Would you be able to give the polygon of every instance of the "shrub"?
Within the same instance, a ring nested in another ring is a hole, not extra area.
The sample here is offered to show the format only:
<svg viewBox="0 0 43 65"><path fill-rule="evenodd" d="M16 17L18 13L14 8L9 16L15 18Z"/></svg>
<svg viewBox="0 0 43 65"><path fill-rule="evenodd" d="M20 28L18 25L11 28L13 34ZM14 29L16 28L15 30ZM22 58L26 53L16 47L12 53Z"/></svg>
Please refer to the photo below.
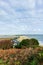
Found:
<svg viewBox="0 0 43 65"><path fill-rule="evenodd" d="M36 48L39 44L38 40L33 38L29 39L23 39L19 44L19 45L14 46L17 48L21 48L25 46L26 47L31 47Z"/></svg>
<svg viewBox="0 0 43 65"><path fill-rule="evenodd" d="M30 41L30 45L39 45L39 43L37 39L31 38Z"/></svg>
<svg viewBox="0 0 43 65"><path fill-rule="evenodd" d="M23 40L19 43L20 44L14 47L18 48L22 48L24 46L28 46L29 44L29 39L25 39Z"/></svg>
<svg viewBox="0 0 43 65"><path fill-rule="evenodd" d="M23 45L16 45L15 48L19 48L18 49L23 47L21 46Z"/></svg>
<svg viewBox="0 0 43 65"><path fill-rule="evenodd" d="M0 50L0 54L2 54L0 55L1 56L1 58L0 58L0 65L43 65L43 63L41 64L41 62L43 62L42 58L43 58L43 53L41 53L41 55L39 53L36 53L35 49L32 48L26 48L26 49L7 49L7 50ZM33 52L34 52L34 53ZM2 55L2 56L1 56ZM39 60L40 59L40 60Z"/></svg>
<svg viewBox="0 0 43 65"><path fill-rule="evenodd" d="M20 44L21 45L25 46L29 45L30 40L29 39L25 39L21 41Z"/></svg>
<svg viewBox="0 0 43 65"><path fill-rule="evenodd" d="M11 40L1 40L0 43L0 48L2 49L6 49L13 48L13 42L12 44Z"/></svg>
<svg viewBox="0 0 43 65"><path fill-rule="evenodd" d="M33 54L32 56L29 57L31 58L28 58L26 63L24 64L31 65L38 65L39 61L37 58L37 56L36 58Z"/></svg>

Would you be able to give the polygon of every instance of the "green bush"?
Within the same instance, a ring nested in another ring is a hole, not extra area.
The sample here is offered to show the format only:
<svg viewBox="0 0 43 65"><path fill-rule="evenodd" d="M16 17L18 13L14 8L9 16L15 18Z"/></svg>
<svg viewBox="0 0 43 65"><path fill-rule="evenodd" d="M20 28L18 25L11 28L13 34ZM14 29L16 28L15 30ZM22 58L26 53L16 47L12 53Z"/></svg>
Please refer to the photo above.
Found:
<svg viewBox="0 0 43 65"><path fill-rule="evenodd" d="M19 45L26 46L30 44L29 42L31 41L29 39L25 39L21 41Z"/></svg>
<svg viewBox="0 0 43 65"><path fill-rule="evenodd" d="M25 46L27 47L29 44L30 39L29 41L29 39L26 39L22 40L19 44L14 47L19 48L21 48Z"/></svg>
<svg viewBox="0 0 43 65"><path fill-rule="evenodd" d="M32 55L29 57L28 57L26 61L23 65L38 65L39 64L39 60L38 60L37 56L35 56L34 54Z"/></svg>
<svg viewBox="0 0 43 65"><path fill-rule="evenodd" d="M30 41L30 45L39 45L39 43L37 39L31 38Z"/></svg>
<svg viewBox="0 0 43 65"><path fill-rule="evenodd" d="M34 48L38 46L39 44L38 40L33 38L29 39L23 39L19 44L19 45L14 46L17 48L21 48L25 46L26 47L33 47Z"/></svg>
<svg viewBox="0 0 43 65"><path fill-rule="evenodd" d="M23 47L21 46L23 45L18 44L20 45L16 45L15 48L19 48L18 49Z"/></svg>
<svg viewBox="0 0 43 65"><path fill-rule="evenodd" d="M40 52L39 55L39 60L43 60L43 52Z"/></svg>

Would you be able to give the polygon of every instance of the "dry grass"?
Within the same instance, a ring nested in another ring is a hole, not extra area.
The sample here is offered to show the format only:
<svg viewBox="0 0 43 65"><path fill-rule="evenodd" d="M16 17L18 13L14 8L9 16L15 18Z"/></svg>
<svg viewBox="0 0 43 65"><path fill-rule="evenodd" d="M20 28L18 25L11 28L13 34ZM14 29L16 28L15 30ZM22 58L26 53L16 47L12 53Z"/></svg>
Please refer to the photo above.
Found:
<svg viewBox="0 0 43 65"><path fill-rule="evenodd" d="M27 58L30 58L32 55L36 55L37 57L38 51L40 51L43 50L43 48L38 48L38 47L34 49L30 47L30 48L26 48L26 49L7 49L7 50L2 50L2 49L0 49L0 59L3 59L3 60L5 63L8 61L9 65L19 65L19 63L22 63L20 65L23 65L23 63L25 63L27 61L28 61ZM14 63L14 62L16 62ZM9 60L9 61L8 60Z"/></svg>

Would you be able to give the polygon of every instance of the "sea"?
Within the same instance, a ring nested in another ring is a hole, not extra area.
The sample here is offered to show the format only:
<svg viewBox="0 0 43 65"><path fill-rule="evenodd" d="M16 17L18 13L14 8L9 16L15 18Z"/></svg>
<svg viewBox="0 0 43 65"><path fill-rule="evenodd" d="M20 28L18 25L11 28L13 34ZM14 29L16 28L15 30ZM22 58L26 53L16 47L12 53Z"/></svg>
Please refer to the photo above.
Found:
<svg viewBox="0 0 43 65"><path fill-rule="evenodd" d="M43 34L22 34L23 37L24 36L26 36L30 38L34 38L38 40L41 46L43 46ZM21 35L0 35L0 38L10 38L8 37L12 38L11 37L13 38L17 36L22 36Z"/></svg>

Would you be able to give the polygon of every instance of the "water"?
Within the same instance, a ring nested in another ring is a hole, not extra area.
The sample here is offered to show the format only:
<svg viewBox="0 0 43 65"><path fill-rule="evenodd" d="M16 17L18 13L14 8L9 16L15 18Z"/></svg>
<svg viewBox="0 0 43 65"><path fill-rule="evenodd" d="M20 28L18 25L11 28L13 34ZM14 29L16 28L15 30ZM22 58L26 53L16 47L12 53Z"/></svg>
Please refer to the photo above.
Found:
<svg viewBox="0 0 43 65"><path fill-rule="evenodd" d="M30 38L34 38L38 40L41 46L42 44L43 46L43 34L37 35L39 34L35 35L37 34L33 34L29 35L24 35L27 36Z"/></svg>
<svg viewBox="0 0 43 65"><path fill-rule="evenodd" d="M23 36L28 36L30 38L34 38L38 40L41 46L42 44L43 46L43 34L32 34L24 35L23 33ZM11 38L17 36L15 35L0 35L0 38L9 38L10 37ZM19 36L21 35L16 35Z"/></svg>

